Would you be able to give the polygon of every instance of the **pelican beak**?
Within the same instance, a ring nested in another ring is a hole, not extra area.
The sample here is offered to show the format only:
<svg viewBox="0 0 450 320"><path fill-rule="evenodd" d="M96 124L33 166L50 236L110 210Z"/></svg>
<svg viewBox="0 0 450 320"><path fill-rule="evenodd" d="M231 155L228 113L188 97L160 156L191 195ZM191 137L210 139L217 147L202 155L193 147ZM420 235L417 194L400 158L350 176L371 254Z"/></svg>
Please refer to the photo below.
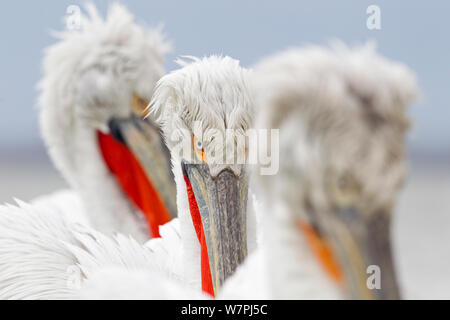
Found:
<svg viewBox="0 0 450 320"><path fill-rule="evenodd" d="M229 169L222 170L216 177L211 176L208 164L192 164L182 161L182 169L186 181L191 187L200 217L207 249L207 255L213 290L212 295L217 294L225 280L230 276L243 261L247 255L246 215L248 184L247 174L244 172L238 177ZM191 212L197 210L192 207L193 200L188 191ZM196 228L199 239L203 237ZM203 281L203 269L202 271L202 283ZM195 219L193 214L194 225Z"/></svg>
<svg viewBox="0 0 450 320"><path fill-rule="evenodd" d="M343 280L351 298L358 299L400 299L394 267L390 237L391 216L390 212L382 211L371 214L364 214L353 208L335 210L333 215L325 215L327 222L324 229L328 242L337 259L343 274Z"/></svg>
<svg viewBox="0 0 450 320"><path fill-rule="evenodd" d="M159 128L148 119L142 119L133 115L128 118L112 118L108 123L111 135L118 141L124 144L127 148L136 158L148 179L158 194L171 217L176 216L177 209L176 206L176 191L172 172L170 168L170 160L169 152L165 144Z"/></svg>

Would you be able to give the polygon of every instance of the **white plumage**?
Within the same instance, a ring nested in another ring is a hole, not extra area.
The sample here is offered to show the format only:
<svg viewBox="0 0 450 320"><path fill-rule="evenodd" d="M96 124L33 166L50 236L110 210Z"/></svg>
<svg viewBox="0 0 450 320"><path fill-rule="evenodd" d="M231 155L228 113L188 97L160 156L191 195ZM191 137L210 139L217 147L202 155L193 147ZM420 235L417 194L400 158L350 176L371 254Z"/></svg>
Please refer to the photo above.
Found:
<svg viewBox="0 0 450 320"><path fill-rule="evenodd" d="M209 299L210 297L202 293L197 290L193 290L161 276L161 275L150 270L128 270L118 267L101 268L88 279L77 297L84 300L88 299L99 300L97 299L116 300L125 300L129 299L136 300L158 300L173 299L190 300Z"/></svg>
<svg viewBox="0 0 450 320"><path fill-rule="evenodd" d="M39 210L47 210L55 213L56 214L61 214L63 215L72 221L86 225L91 224L87 216L83 202L78 193L71 189L61 189L45 195L39 196L33 199L30 204L34 206Z"/></svg>
<svg viewBox="0 0 450 320"><path fill-rule="evenodd" d="M125 270L164 280L169 282L179 280L176 275L167 273L172 269L167 266L172 263L174 256L179 254L172 249L180 244L179 240L173 241L172 229L171 222L163 227L162 233L163 239L153 239L149 245L142 245L130 237L119 234L112 237L107 236L85 225L74 222L59 212L52 211L45 207L39 208L17 200L18 206L10 205L0 206L0 299L70 299L77 298L79 289L86 279L90 279L91 275L101 273L105 270ZM156 284L151 282L147 284L152 287ZM116 278L114 284L120 283ZM124 283L124 289L128 286Z"/></svg>
<svg viewBox="0 0 450 320"><path fill-rule="evenodd" d="M159 30L145 30L134 23L132 15L121 5L115 4L110 7L106 20L101 18L93 5L86 5L89 16L81 15L81 29L61 32L56 34L60 41L46 49L43 66L44 76L39 84L40 94L40 121L42 135L52 160L70 186L73 193L72 199L78 198L83 208L75 207L78 215L85 214L84 221L88 221L96 228L107 233L118 231L133 235L139 242L149 238L148 228L141 214L122 191L116 179L108 169L100 153L97 136L97 131L108 133L108 120L112 117L128 117L131 111L130 106L131 95L136 94L149 100L152 95L156 82L164 73L163 64L164 56L170 47ZM54 208L75 212L74 208L65 203L68 192L63 192L40 198L38 202L42 205L47 202Z"/></svg>

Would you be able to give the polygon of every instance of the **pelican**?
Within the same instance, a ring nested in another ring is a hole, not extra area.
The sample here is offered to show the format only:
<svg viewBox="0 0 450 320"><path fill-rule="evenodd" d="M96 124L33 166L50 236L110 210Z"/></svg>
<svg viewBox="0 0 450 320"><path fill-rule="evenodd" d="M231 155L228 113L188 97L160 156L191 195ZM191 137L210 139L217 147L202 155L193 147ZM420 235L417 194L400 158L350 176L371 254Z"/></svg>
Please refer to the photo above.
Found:
<svg viewBox="0 0 450 320"><path fill-rule="evenodd" d="M402 296L395 272L395 264L390 237L395 201L404 181L406 172L405 137L409 124L406 108L418 94L413 73L403 64L390 61L376 54L370 45L352 49L338 43L330 49L321 47L309 47L289 50L264 59L254 67L253 79L256 105L260 108L255 125L260 128L279 128L280 171L275 176L254 175L257 196L262 202L263 247L245 263L225 285L222 291L224 297L284 299L397 299Z"/></svg>
<svg viewBox="0 0 450 320"><path fill-rule="evenodd" d="M217 295L223 283L256 245L256 219L252 201L247 202L248 192L248 181L246 165L236 161L239 156L245 157L245 150L240 149L237 141L245 140L246 131L251 127L254 107L248 88L248 71L239 66L239 61L226 57L211 56L201 59L190 57L194 62L179 60L183 68L164 76L158 83L149 106L149 114L155 116L162 129L170 152L177 191L177 199L182 263L177 263L184 266L183 278L191 288L200 288L212 296ZM221 162L221 155L226 155L232 149L232 162ZM218 138L227 136L227 130L234 130L234 136L228 140Z"/></svg>
<svg viewBox="0 0 450 320"><path fill-rule="evenodd" d="M27 299L56 299L77 297L80 288L88 278L103 279L98 272L105 271L107 275L118 275L116 267L122 267L139 273L131 278L130 283L136 283L137 277L146 273L163 274L164 280L180 282L190 290L204 292L210 296L217 295L226 279L233 274L236 269L255 245L255 229L249 225L255 220L247 216L254 213L246 208L248 187L246 165L234 162L219 163L213 153L235 145L251 125L254 107L248 87L248 71L241 67L238 61L228 57L211 56L201 59L195 59L190 63L185 61L182 68L164 76L159 80L149 107L150 112L161 126L170 152L177 193L178 218L160 228L162 238L152 239L143 246L129 236L120 235L108 236L86 225L76 223L45 208L34 206L18 201L18 206L0 206L0 298ZM212 127L224 136L226 130L235 129L236 136L226 143L207 133ZM192 152L185 152L178 146L187 144ZM203 123L203 132L193 125ZM160 278L154 275L145 279Z"/></svg>
<svg viewBox="0 0 450 320"><path fill-rule="evenodd" d="M134 23L132 15L122 6L115 4L110 7L106 19L101 18L91 3L87 6L88 16L81 15L81 29L59 33L59 42L47 48L44 59L44 76L40 83L40 119L41 131L51 159L71 187L69 191L60 191L49 196L40 197L33 201L34 205L72 216L76 221L88 223L96 229L108 234L119 232L130 235L142 242L159 235L158 227L176 215L175 188L170 170L169 155L157 127L152 119L142 120L143 111L147 106L157 81L164 74L163 63L165 53L171 48L159 30L145 30Z"/></svg>

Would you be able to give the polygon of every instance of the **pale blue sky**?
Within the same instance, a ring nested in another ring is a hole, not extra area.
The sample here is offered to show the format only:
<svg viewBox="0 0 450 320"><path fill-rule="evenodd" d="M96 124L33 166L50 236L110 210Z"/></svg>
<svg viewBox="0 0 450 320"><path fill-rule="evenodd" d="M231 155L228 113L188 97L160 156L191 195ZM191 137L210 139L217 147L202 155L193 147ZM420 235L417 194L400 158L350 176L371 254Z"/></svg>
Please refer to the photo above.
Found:
<svg viewBox="0 0 450 320"><path fill-rule="evenodd" d="M175 45L174 53L169 56L166 64L168 71L177 67L173 62L177 55L204 55L219 53L239 59L244 66L250 66L261 57L286 48L310 43L325 44L332 39L340 39L349 44L359 44L371 39L376 40L380 52L387 57L404 62L416 71L424 98L411 109L415 126L410 138L411 148L420 153L434 154L450 152L450 109L448 105L450 72L450 48L448 18L450 10L450 2L446 1L371 1L317 1L266 1L262 0L232 1L204 1L196 0L184 1L166 0L162 1L122 1L137 17L140 22L152 26L164 22L166 33ZM0 3L0 37L3 43L0 53L0 111L0 153L42 148L38 131L35 86L41 74L40 65L43 48L53 43L49 31L64 28L63 19L68 5L81 3L77 1L19 1ZM366 28L366 9L371 3L381 7L381 30L371 31ZM110 1L94 1L103 13Z"/></svg>

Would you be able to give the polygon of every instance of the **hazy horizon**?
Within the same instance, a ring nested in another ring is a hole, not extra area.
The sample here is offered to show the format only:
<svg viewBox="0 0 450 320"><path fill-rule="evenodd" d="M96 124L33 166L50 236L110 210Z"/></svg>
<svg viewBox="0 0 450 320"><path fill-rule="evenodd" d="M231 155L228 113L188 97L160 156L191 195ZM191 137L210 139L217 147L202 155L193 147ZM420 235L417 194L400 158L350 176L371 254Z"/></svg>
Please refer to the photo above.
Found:
<svg viewBox="0 0 450 320"><path fill-rule="evenodd" d="M380 53L389 58L405 63L416 72L419 85L422 91L422 99L413 105L411 110L414 126L409 138L410 151L414 154L433 156L450 154L450 137L448 93L450 42L441 40L445 30L444 26L450 7L450 2L428 3L413 3L405 1L342 1L338 2L313 1L247 1L242 3L237 1L207 2L196 0L185 2L171 0L163 2L120 1L134 13L139 24L151 26L165 24L165 32L176 48L166 59L167 72L177 68L174 59L180 55L192 55L201 56L214 53L228 55L240 60L243 66L250 66L265 56L290 47L308 44L326 45L331 39L339 39L350 45L361 44L372 39L376 42ZM3 73L0 79L0 104L3 115L0 119L0 155L44 149L39 135L36 85L41 75L41 62L43 49L56 41L50 34L50 30L60 30L64 28L63 20L68 6L73 4L82 5L85 1L27 2L22 0L8 3L1 2L0 8L4 15L0 21L0 35L7 45L0 52L0 61ZM366 26L366 9L371 4L377 4L381 10L381 30L369 30ZM111 1L94 1L103 15Z"/></svg>

